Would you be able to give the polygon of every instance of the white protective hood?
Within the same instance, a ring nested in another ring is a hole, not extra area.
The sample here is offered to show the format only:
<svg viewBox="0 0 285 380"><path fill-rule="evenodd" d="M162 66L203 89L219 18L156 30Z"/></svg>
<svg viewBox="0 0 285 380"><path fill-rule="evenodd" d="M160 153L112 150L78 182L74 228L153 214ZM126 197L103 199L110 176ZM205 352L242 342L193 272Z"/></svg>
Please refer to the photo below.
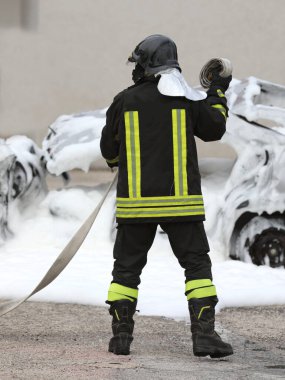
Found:
<svg viewBox="0 0 285 380"><path fill-rule="evenodd" d="M165 70L158 73L155 76L160 75L161 77L158 83L158 89L161 94L169 96L182 96L188 99L193 101L197 101L205 99L207 95L204 91L200 91L194 88L190 87L183 76L178 69L172 68Z"/></svg>

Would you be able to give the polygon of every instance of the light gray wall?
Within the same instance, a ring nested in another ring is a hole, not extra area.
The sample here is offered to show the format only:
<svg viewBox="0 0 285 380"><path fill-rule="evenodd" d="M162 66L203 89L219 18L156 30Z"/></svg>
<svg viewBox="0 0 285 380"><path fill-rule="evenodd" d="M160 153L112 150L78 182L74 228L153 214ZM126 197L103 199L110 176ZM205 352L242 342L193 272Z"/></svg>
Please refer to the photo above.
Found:
<svg viewBox="0 0 285 380"><path fill-rule="evenodd" d="M146 36L155 33L167 34L177 42L180 63L185 76L192 86L198 84L198 77L200 69L209 58L218 56L231 58L234 66L234 74L238 79L252 75L274 82L285 84L284 66L285 60L284 44L285 26L285 0L279 0L140 0L29 0L29 5L38 3L37 18L33 13L34 22L37 27L31 30L23 29L18 15L11 23L4 22L0 15L0 138L13 134L26 134L40 142L45 134L48 126L58 115L72 113L105 107L110 104L115 94L130 84L131 68L125 65L126 59L137 43ZM202 144L202 154L227 155L231 154L229 148L217 149L215 144ZM10 1L0 0L0 14L4 13L5 7ZM17 12L17 0L11 0Z"/></svg>

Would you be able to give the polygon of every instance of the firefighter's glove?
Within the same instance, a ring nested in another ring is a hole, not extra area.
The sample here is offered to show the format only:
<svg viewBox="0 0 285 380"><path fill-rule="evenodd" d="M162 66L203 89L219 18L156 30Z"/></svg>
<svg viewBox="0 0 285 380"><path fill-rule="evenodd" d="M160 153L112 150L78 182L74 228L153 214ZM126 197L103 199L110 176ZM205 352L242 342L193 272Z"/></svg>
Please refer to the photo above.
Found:
<svg viewBox="0 0 285 380"><path fill-rule="evenodd" d="M232 79L232 75L231 75L227 77L221 77L218 72L213 72L212 75L213 78L211 82L210 89L210 91L212 87L219 88L224 92L226 92Z"/></svg>
<svg viewBox="0 0 285 380"><path fill-rule="evenodd" d="M132 79L134 83L136 83L144 77L145 71L143 67L139 64L137 63L134 70L132 72Z"/></svg>

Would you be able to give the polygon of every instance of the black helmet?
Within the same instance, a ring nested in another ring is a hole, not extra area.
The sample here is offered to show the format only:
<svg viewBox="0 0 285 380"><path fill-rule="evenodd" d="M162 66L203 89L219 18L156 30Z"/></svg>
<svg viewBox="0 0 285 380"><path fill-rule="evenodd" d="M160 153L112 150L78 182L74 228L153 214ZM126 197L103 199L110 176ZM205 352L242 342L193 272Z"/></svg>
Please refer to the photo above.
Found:
<svg viewBox="0 0 285 380"><path fill-rule="evenodd" d="M152 35L146 38L136 46L135 50L132 53L128 60L131 62L134 62L140 65L145 71L145 75L151 75L168 68L176 68L181 71L178 61L177 50L176 44L169 38L163 35L155 34L157 35Z"/></svg>

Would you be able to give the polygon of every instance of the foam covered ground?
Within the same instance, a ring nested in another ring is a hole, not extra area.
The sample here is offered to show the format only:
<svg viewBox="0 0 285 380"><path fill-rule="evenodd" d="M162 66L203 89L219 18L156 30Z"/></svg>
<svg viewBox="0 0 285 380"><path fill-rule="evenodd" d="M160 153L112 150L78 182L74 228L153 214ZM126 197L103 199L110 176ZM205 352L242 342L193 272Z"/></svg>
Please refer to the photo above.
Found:
<svg viewBox="0 0 285 380"><path fill-rule="evenodd" d="M17 230L17 235L3 245L0 252L0 298L15 298L24 296L29 293L43 276L56 257L102 196L102 188L90 190L76 188L50 192L40 206L29 209L25 214L19 215L16 208L13 213L13 228ZM70 302L99 305L103 305L107 296L113 262L112 251L114 232L114 209L115 195L114 190L107 200L85 242L75 257L64 271L54 282L31 299L39 301ZM230 260L214 250L211 254L213 265L214 282L217 287L219 298L219 309L229 306L239 306L285 304L285 268L275 269L268 267L258 267L252 264ZM171 251L166 235L158 232L154 244L149 253L147 265L144 270L140 287L138 307L143 315L163 315L168 317L183 318L188 314L184 293L184 279L183 272ZM215 181L212 192L210 182L203 184L208 203L215 200ZM209 219L214 217L209 214Z"/></svg>

